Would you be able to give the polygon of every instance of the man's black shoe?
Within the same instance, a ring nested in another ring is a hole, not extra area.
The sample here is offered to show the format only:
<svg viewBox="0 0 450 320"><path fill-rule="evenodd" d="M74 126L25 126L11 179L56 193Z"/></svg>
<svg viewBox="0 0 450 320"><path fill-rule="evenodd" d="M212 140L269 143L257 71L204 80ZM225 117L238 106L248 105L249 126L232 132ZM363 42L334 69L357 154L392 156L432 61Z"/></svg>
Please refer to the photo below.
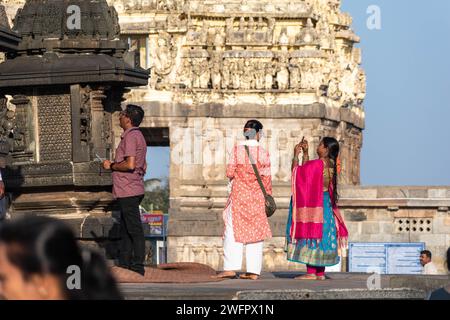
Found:
<svg viewBox="0 0 450 320"><path fill-rule="evenodd" d="M132 268L134 267L130 268L130 270L140 274L140 275L145 276L145 269L143 268Z"/></svg>

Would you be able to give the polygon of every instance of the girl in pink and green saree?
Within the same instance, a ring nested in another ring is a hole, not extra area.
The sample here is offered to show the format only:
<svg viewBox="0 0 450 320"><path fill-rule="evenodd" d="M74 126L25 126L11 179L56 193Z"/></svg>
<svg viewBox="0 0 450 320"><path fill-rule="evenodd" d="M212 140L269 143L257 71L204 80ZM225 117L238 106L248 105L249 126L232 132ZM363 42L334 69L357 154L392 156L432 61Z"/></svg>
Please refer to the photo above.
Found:
<svg viewBox="0 0 450 320"><path fill-rule="evenodd" d="M307 264L307 274L296 278L303 280L325 280L325 267L335 265L339 263L338 249L347 247L348 232L343 219L336 204L338 199L337 184L339 145L336 139L327 137L320 142L317 150L318 160L309 161L308 152L308 142L304 139L295 148L292 169L292 196L286 231L286 243L287 257L289 261ZM303 150L303 158L302 165L299 165L298 156Z"/></svg>

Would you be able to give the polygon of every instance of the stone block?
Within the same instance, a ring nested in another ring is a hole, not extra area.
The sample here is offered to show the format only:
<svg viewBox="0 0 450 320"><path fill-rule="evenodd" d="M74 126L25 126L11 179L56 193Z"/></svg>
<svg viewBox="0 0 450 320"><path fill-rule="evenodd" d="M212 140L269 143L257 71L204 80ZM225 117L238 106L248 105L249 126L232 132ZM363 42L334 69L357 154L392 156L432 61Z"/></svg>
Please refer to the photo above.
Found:
<svg viewBox="0 0 450 320"><path fill-rule="evenodd" d="M378 222L363 222L362 225L362 234L379 234L380 232L380 223Z"/></svg>
<svg viewBox="0 0 450 320"><path fill-rule="evenodd" d="M435 247L444 246L447 242L446 235L444 234L427 234L415 233L411 233L410 235L412 243L413 242L424 242L426 247Z"/></svg>
<svg viewBox="0 0 450 320"><path fill-rule="evenodd" d="M385 188L380 188L378 189L377 198L407 198L407 191L403 189L397 188L393 188L387 187Z"/></svg>
<svg viewBox="0 0 450 320"><path fill-rule="evenodd" d="M350 186L352 187L347 187L343 186L345 187L340 188L340 197L343 198L348 198L375 199L377 196L377 189L373 188L374 189L366 189Z"/></svg>
<svg viewBox="0 0 450 320"><path fill-rule="evenodd" d="M355 237L361 233L361 222L347 221L346 224L349 234Z"/></svg>
<svg viewBox="0 0 450 320"><path fill-rule="evenodd" d="M395 234L395 224L392 222L380 222L380 231L382 234L389 235Z"/></svg>
<svg viewBox="0 0 450 320"><path fill-rule="evenodd" d="M446 198L447 196L447 190L445 189L429 189L428 192L428 197L431 198Z"/></svg>
<svg viewBox="0 0 450 320"><path fill-rule="evenodd" d="M393 212L386 209L369 209L371 210L367 210L367 219L370 221L391 221L394 219L393 216Z"/></svg>
<svg viewBox="0 0 450 320"><path fill-rule="evenodd" d="M412 198L427 198L428 196L428 190L424 189L413 189L409 190L409 197Z"/></svg>
<svg viewBox="0 0 450 320"><path fill-rule="evenodd" d="M389 234L378 233L376 234L369 234L369 242L396 242L394 239L393 235Z"/></svg>
<svg viewBox="0 0 450 320"><path fill-rule="evenodd" d="M407 233L400 234L400 233L398 234L394 234L390 235L390 241L388 242L394 242L392 243L401 242L410 242L409 234Z"/></svg>
<svg viewBox="0 0 450 320"><path fill-rule="evenodd" d="M345 210L344 217L345 220L348 221L353 221L357 222L362 221L366 221L367 219L367 215L362 211L353 211Z"/></svg>
<svg viewBox="0 0 450 320"><path fill-rule="evenodd" d="M360 233L358 234L354 234L350 233L349 236L349 242L370 242L371 240L371 235L367 234Z"/></svg>
<svg viewBox="0 0 450 320"><path fill-rule="evenodd" d="M394 213L394 218L434 218L436 214L436 210L434 210L418 208L419 209L402 209L397 212Z"/></svg>
<svg viewBox="0 0 450 320"><path fill-rule="evenodd" d="M440 234L450 234L450 218L434 218L432 223L433 227L433 233Z"/></svg>

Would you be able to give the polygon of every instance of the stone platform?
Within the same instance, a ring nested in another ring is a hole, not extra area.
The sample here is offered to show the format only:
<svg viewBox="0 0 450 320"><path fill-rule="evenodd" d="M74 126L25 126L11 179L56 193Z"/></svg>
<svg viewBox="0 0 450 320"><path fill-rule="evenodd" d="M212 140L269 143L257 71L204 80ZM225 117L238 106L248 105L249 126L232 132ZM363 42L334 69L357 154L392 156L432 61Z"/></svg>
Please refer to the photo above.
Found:
<svg viewBox="0 0 450 320"><path fill-rule="evenodd" d="M426 298L428 292L449 284L449 276L381 276L380 289L369 290L367 284L370 275L366 274L344 273L330 273L326 275L331 279L323 281L302 281L293 279L300 273L286 272L278 272L274 273L263 273L261 279L257 281L245 280L225 280L220 282L180 284L168 283L129 283L119 285L126 299L151 300L297 300L336 299L395 299L422 300Z"/></svg>

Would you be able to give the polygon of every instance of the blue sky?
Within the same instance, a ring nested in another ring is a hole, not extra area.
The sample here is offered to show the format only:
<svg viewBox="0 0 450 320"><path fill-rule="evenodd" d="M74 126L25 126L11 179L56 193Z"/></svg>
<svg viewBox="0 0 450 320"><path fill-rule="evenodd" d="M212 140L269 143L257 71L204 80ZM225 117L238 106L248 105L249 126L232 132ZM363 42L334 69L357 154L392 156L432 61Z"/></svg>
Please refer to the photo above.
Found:
<svg viewBox="0 0 450 320"><path fill-rule="evenodd" d="M342 10L350 13L353 18L353 29L361 38L360 46L363 52L363 66L367 74L367 97L365 102L366 120L361 165L362 185L450 185L450 107L450 38L450 0L342 0ZM150 148L148 156L149 166L149 177L167 177L169 156L167 148ZM381 30L369 30L365 24L368 18L367 9L370 5L378 5L381 10Z"/></svg>
<svg viewBox="0 0 450 320"><path fill-rule="evenodd" d="M366 123L361 168L362 184L369 185L450 185L450 162L449 129L450 109L448 105L450 100L450 20L447 16L450 12L450 1L442 0L343 0L342 10L350 13L353 18L353 29L361 38L360 46L363 51L363 65L367 74ZM381 10L381 30L370 30L365 26L368 15L366 11L369 5L378 5Z"/></svg>

